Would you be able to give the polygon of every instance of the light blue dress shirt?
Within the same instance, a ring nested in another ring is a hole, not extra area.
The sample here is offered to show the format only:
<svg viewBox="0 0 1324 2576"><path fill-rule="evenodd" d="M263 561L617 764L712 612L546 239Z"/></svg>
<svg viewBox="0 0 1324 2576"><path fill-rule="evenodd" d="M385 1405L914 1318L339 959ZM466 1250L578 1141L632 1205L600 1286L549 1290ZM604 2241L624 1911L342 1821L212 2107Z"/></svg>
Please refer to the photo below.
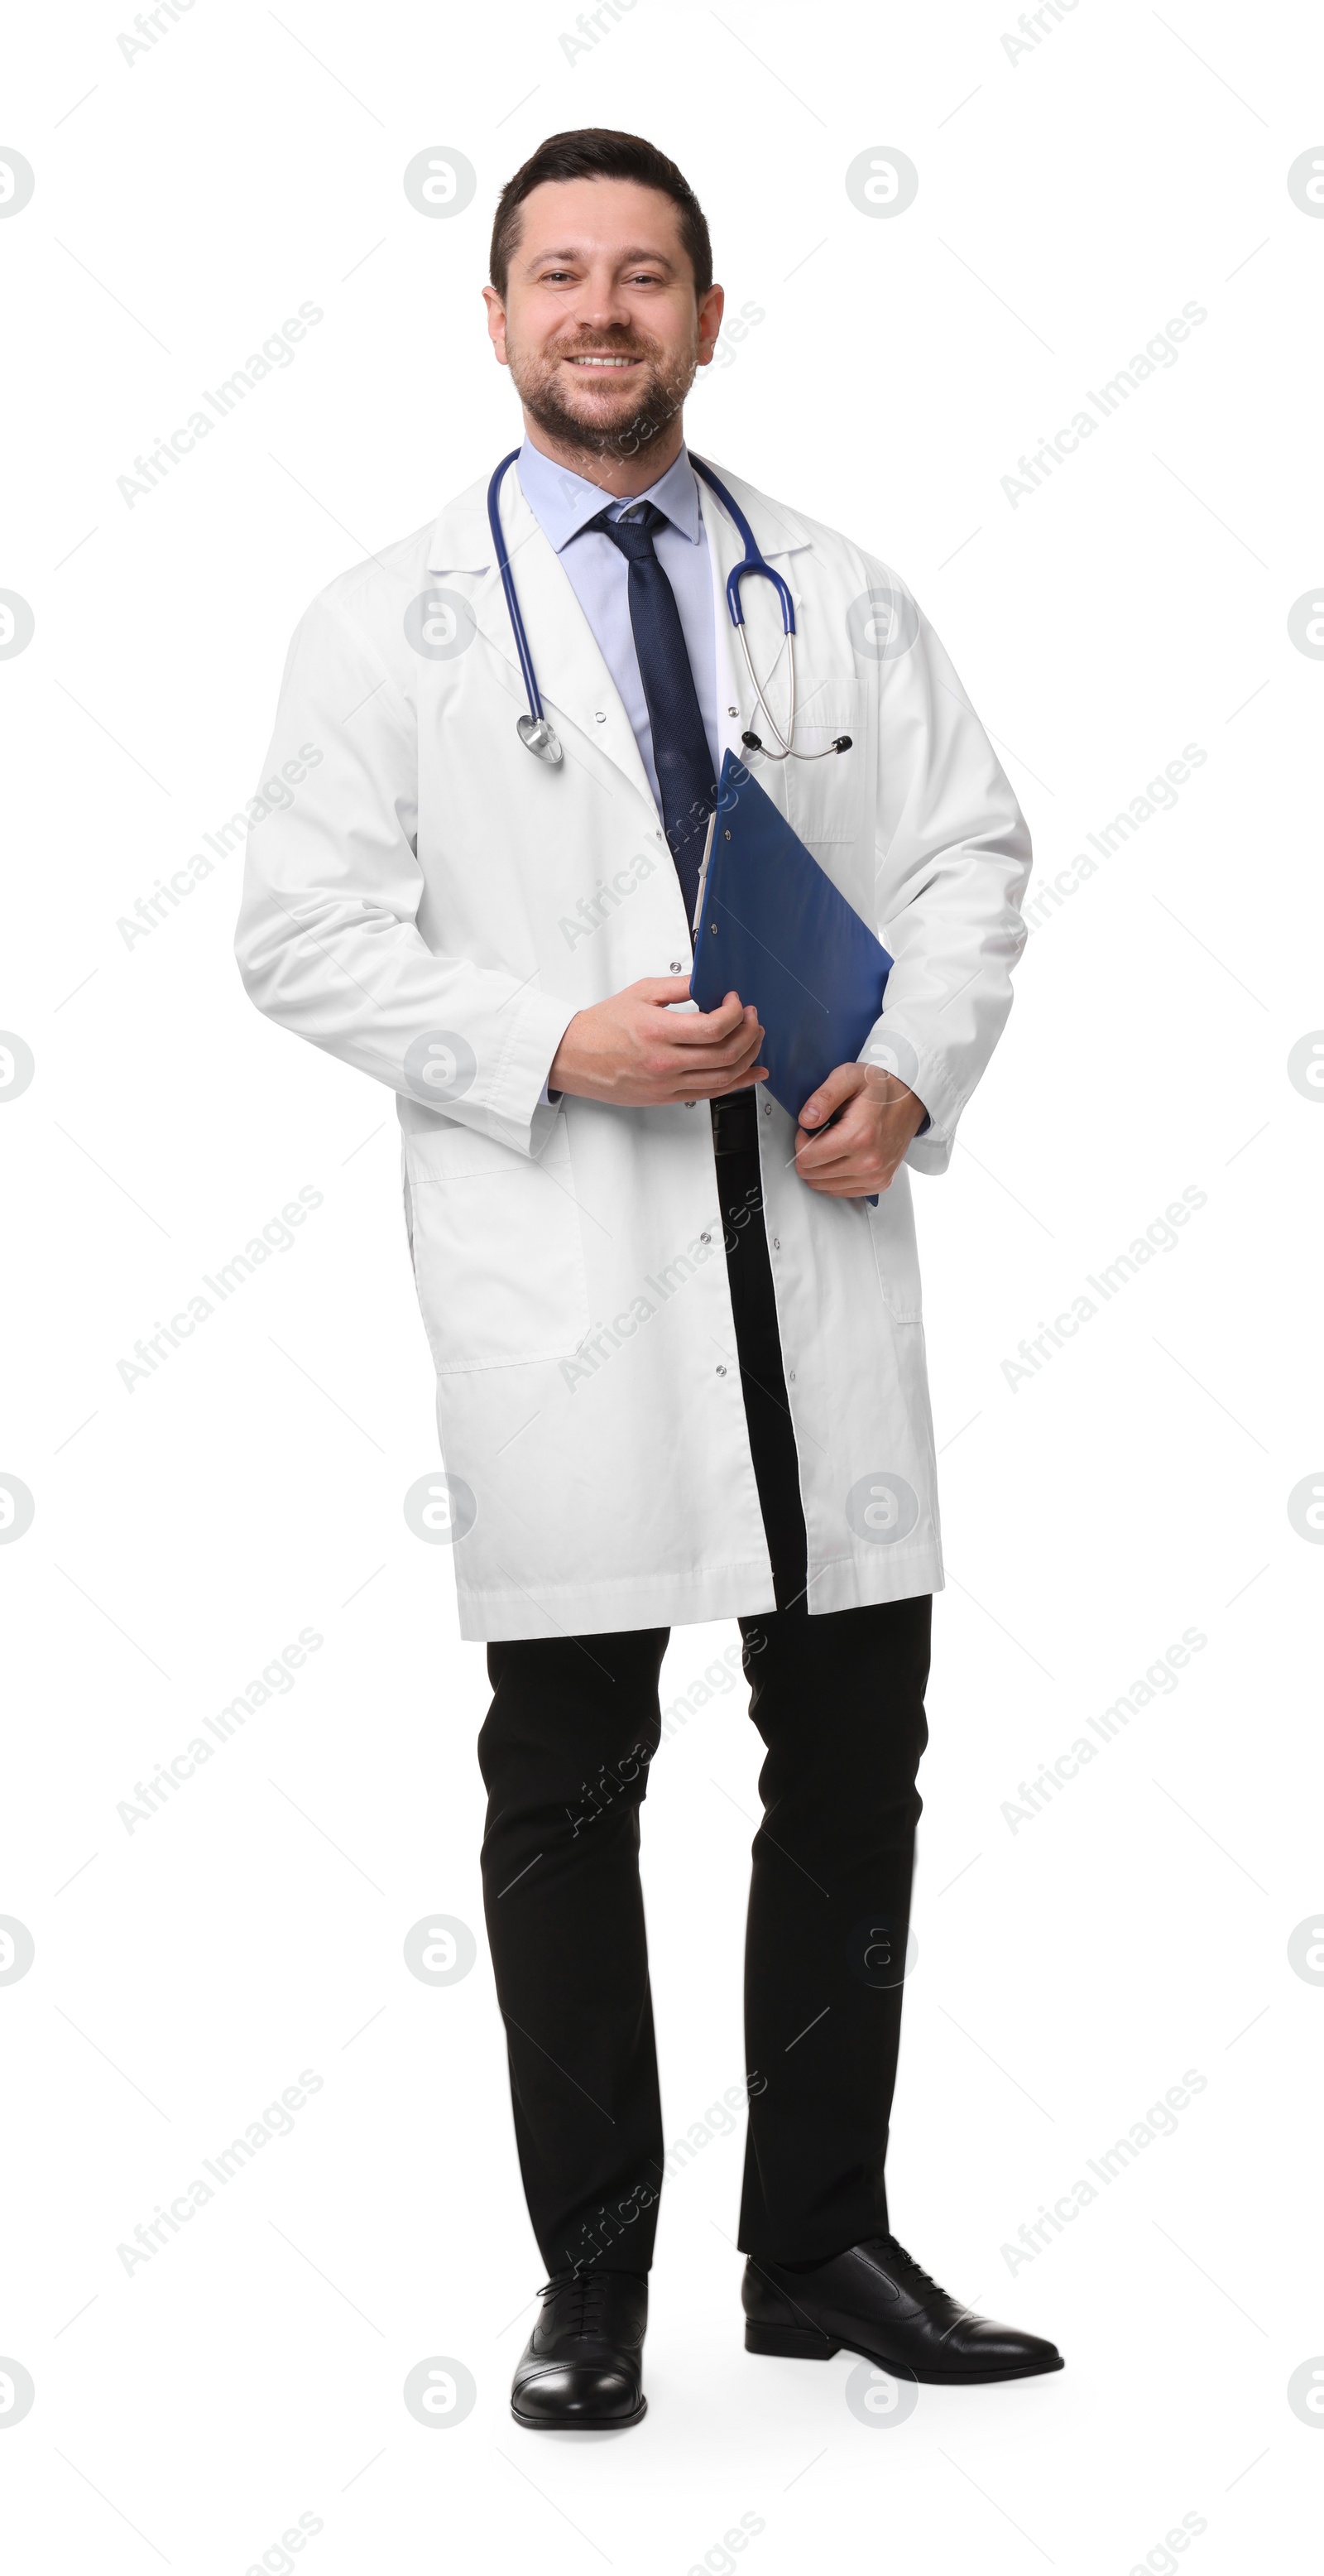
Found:
<svg viewBox="0 0 1324 2576"><path fill-rule="evenodd" d="M717 722L713 596L708 545L700 511L697 479L684 449L645 494L615 500L532 445L526 437L516 464L523 493L564 567L628 715L660 815L661 805L646 699L640 675L628 604L628 560L604 533L587 526L606 506L613 518L631 514L647 499L663 513L668 524L654 534L655 551L675 596L716 778L722 761ZM554 675L549 675L549 693L555 697Z"/></svg>

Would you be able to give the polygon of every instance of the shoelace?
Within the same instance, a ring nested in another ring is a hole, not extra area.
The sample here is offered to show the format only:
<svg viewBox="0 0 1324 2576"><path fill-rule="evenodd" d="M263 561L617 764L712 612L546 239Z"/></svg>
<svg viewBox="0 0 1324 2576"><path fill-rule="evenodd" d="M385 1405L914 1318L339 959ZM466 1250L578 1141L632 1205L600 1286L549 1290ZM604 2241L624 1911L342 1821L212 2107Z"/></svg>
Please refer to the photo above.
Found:
<svg viewBox="0 0 1324 2576"><path fill-rule="evenodd" d="M565 2300L564 2322L569 2332L576 2336L589 2336L600 2333L604 2327L606 2287L603 2276L586 2273L580 2275L556 2276L543 2285L538 2294L541 2300Z"/></svg>
<svg viewBox="0 0 1324 2576"><path fill-rule="evenodd" d="M942 2298L949 2296L896 2239L892 2238L887 2244L891 2259L905 2266L913 2279L923 2284L926 2290Z"/></svg>

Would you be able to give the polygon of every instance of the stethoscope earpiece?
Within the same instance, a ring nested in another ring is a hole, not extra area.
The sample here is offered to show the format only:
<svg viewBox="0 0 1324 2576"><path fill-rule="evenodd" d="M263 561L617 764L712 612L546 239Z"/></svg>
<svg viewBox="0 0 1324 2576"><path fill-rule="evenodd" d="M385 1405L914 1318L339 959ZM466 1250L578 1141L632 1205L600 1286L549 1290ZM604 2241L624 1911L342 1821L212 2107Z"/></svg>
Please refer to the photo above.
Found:
<svg viewBox="0 0 1324 2576"><path fill-rule="evenodd" d="M760 737L752 731L744 731L741 736L742 745L751 752L762 753L765 747ZM852 749L852 738L844 735L837 738L827 748L829 752L840 754ZM804 758L822 758L827 753L804 754L798 753L793 756ZM771 755L775 757L784 757L785 753Z"/></svg>

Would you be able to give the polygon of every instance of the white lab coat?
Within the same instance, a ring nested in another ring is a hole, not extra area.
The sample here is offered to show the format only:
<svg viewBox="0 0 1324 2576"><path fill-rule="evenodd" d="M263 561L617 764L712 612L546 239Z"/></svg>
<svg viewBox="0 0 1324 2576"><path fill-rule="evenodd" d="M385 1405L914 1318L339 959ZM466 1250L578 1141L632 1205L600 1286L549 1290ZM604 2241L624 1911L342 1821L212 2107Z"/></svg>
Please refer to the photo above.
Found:
<svg viewBox="0 0 1324 2576"><path fill-rule="evenodd" d="M770 1611L774 1594L742 1403L709 1115L705 1104L624 1110L573 1097L538 1105L553 1054L572 1015L642 977L689 970L690 940L682 897L629 721L574 593L511 471L501 511L540 687L566 756L553 770L516 738L525 698L486 516L484 480L421 529L330 584L300 621L286 665L266 777L290 764L294 798L250 836L236 947L256 1007L396 1091L402 1131L405 1209L420 1305L437 1372L439 1438L456 1502L454 1551L462 1634L478 1640L630 1629ZM816 763L755 764L760 781L895 959L876 1036L931 1113L906 1162L936 1174L1008 1014L1030 840L1011 788L938 640L895 575L837 533L792 513L720 469L796 599L802 749L850 733L853 750ZM793 1120L762 1095L758 1125L768 1236L808 1537L810 1615L933 1591L943 1580L915 1233L906 1166L874 1208L813 1193L793 1170ZM759 722L725 607L725 579L743 549L731 521L705 485L723 744ZM772 585L751 577L743 589L756 669L775 663L782 637Z"/></svg>

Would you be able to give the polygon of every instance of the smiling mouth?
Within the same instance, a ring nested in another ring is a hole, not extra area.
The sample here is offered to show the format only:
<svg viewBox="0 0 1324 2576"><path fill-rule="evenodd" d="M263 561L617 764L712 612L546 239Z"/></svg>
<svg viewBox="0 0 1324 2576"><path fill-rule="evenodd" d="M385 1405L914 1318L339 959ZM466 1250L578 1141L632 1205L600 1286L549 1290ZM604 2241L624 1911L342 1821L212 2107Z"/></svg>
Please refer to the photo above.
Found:
<svg viewBox="0 0 1324 2576"><path fill-rule="evenodd" d="M599 371L624 369L642 362L634 356L614 356L597 353L570 356L566 362L576 367Z"/></svg>

